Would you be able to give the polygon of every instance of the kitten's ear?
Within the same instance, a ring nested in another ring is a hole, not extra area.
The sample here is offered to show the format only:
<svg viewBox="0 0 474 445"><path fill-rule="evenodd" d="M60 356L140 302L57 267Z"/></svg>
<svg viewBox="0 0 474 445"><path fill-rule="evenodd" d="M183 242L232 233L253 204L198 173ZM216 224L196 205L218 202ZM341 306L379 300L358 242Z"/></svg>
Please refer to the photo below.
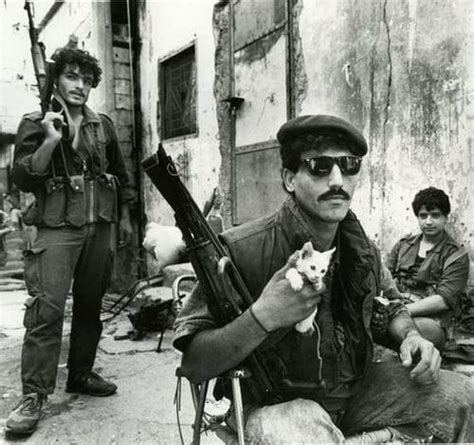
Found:
<svg viewBox="0 0 474 445"><path fill-rule="evenodd" d="M303 246L301 250L301 256L303 259L308 257L311 256L314 250L311 242L306 242Z"/></svg>
<svg viewBox="0 0 474 445"><path fill-rule="evenodd" d="M323 253L326 255L330 258L331 258L334 253L336 249L334 246L333 248Z"/></svg>

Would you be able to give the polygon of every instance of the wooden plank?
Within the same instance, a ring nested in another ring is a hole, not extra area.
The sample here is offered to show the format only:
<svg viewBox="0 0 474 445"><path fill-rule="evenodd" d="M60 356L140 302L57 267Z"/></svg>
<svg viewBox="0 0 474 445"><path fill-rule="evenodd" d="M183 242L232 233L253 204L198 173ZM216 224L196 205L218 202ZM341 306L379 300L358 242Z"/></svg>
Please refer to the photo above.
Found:
<svg viewBox="0 0 474 445"><path fill-rule="evenodd" d="M117 79L125 79L130 80L131 78L131 72L130 65L128 64L115 62L113 67L114 73L114 78Z"/></svg>
<svg viewBox="0 0 474 445"><path fill-rule="evenodd" d="M130 52L128 48L113 47L113 58L114 62L129 64L130 62Z"/></svg>
<svg viewBox="0 0 474 445"><path fill-rule="evenodd" d="M133 116L132 111L128 110L116 110L115 115L114 121L116 125L133 125L133 120L132 122Z"/></svg>
<svg viewBox="0 0 474 445"><path fill-rule="evenodd" d="M132 130L132 126L121 126L121 125L116 127L117 132L117 136L119 143L128 142L132 142L132 137L133 135Z"/></svg>
<svg viewBox="0 0 474 445"><path fill-rule="evenodd" d="M131 96L129 95L115 93L115 106L116 110L132 110L132 105Z"/></svg>
<svg viewBox="0 0 474 445"><path fill-rule="evenodd" d="M118 94L131 95L131 82L130 80L120 79L115 79L114 85L115 89L115 93Z"/></svg>
<svg viewBox="0 0 474 445"><path fill-rule="evenodd" d="M279 148L279 144L277 140L276 139L272 139L267 141L247 145L239 146L235 147L236 153L245 153L265 150L277 148Z"/></svg>

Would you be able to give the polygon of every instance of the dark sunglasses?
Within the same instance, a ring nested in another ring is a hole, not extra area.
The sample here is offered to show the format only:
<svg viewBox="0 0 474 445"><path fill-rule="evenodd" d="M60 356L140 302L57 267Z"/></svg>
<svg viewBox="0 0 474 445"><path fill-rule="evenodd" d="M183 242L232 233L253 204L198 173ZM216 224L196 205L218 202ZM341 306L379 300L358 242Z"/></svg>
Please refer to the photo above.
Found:
<svg viewBox="0 0 474 445"><path fill-rule="evenodd" d="M341 156L337 157L321 156L320 157L316 157L301 159L300 162L305 165L311 175L320 177L329 175L333 168L334 164L337 164L343 175L352 176L357 174L360 170L362 158L355 156Z"/></svg>

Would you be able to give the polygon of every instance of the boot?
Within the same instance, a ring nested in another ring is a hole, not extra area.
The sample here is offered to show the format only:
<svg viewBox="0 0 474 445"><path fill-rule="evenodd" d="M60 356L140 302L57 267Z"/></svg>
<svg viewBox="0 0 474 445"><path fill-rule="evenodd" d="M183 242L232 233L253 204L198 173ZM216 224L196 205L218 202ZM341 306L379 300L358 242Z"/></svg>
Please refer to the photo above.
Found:
<svg viewBox="0 0 474 445"><path fill-rule="evenodd" d="M8 433L20 435L28 435L33 433L37 428L42 412L42 408L43 404L46 400L47 395L32 393L23 396L17 405L10 414L6 422L6 432Z"/></svg>
<svg viewBox="0 0 474 445"><path fill-rule="evenodd" d="M89 371L84 373L78 374L71 372L69 374L66 386L66 392L71 393L80 393L100 397L109 396L115 393L117 389L116 385L104 379L99 374Z"/></svg>

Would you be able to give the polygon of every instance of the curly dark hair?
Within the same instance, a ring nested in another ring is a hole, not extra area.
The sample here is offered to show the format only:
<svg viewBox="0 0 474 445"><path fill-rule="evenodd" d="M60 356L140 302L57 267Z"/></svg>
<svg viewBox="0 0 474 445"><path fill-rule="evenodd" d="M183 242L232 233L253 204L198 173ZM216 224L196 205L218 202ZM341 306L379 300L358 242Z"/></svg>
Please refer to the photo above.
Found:
<svg viewBox="0 0 474 445"><path fill-rule="evenodd" d="M314 149L322 151L335 146L340 146L348 149L352 152L356 152L354 143L343 134L339 132L331 131L331 132L315 135L312 134L302 135L287 143L280 146L280 155L282 163L282 168L286 168L296 173L299 169L301 163L300 161L300 157L303 152Z"/></svg>
<svg viewBox="0 0 474 445"><path fill-rule="evenodd" d="M88 52L77 48L62 47L57 49L51 57L51 59L55 62L53 72L55 80L57 79L67 65L78 66L81 71L93 73L93 89L97 86L101 80L102 70L99 64L99 61Z"/></svg>
<svg viewBox="0 0 474 445"><path fill-rule="evenodd" d="M451 209L450 204L449 198L443 190L432 187L428 187L428 188L421 190L416 194L412 203L412 207L415 215L417 216L422 206L426 206L426 210L430 211L436 208L440 210L444 216L449 215Z"/></svg>

